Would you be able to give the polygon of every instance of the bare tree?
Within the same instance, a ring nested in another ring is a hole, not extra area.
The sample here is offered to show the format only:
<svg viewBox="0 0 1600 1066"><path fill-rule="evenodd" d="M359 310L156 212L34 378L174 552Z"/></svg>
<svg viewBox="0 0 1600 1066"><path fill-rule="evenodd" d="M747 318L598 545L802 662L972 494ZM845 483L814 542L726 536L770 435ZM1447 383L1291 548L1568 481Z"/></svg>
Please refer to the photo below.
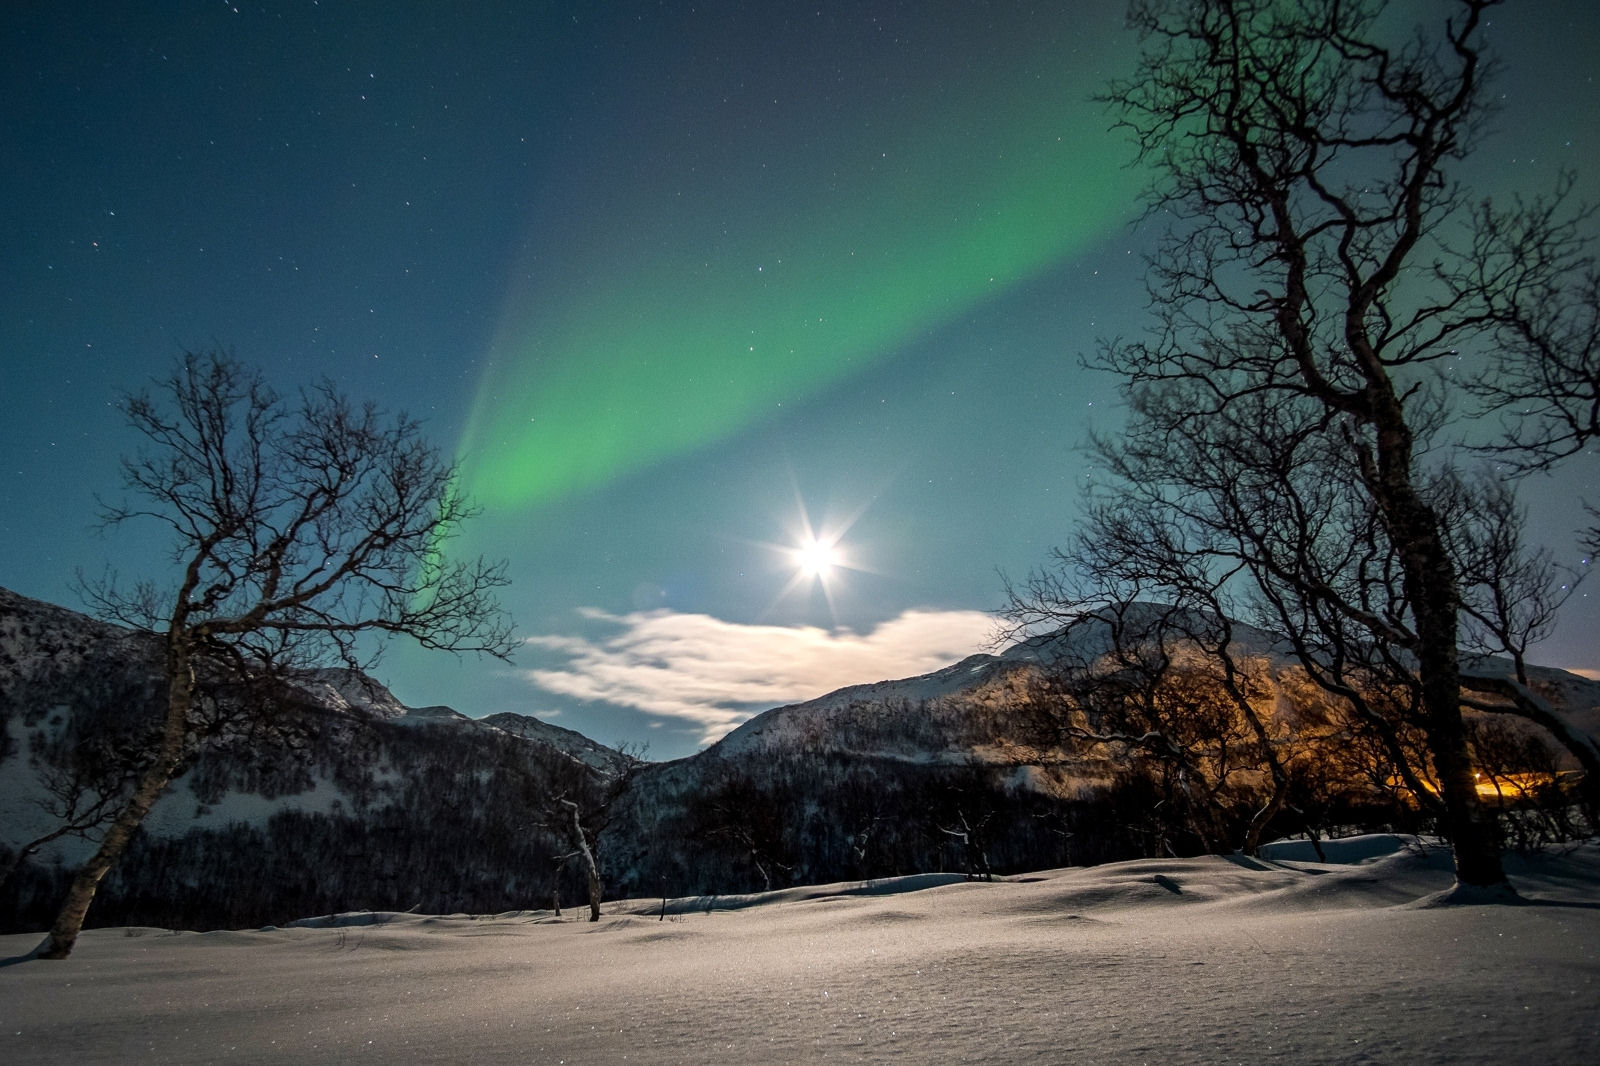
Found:
<svg viewBox="0 0 1600 1066"><path fill-rule="evenodd" d="M1011 613L1019 631L1046 623L1062 627L1044 660L1030 700L1043 725L1069 744L1086 745L1151 778L1164 795L1164 813L1172 828L1189 834L1207 851L1240 849L1253 854L1268 824L1286 807L1292 783L1291 761L1302 754L1306 737L1273 714L1276 693L1259 658L1264 649L1244 650L1235 641L1234 622L1212 602L1201 608L1195 599L1208 590L1177 585L1172 571L1161 589L1168 602L1147 602L1124 579L1130 556L1148 544L1121 545L1114 530L1095 528L1096 541L1074 555L1075 567L1089 569L1096 592L1077 593L1061 569L1036 573L1025 586L1010 588Z"/></svg>
<svg viewBox="0 0 1600 1066"><path fill-rule="evenodd" d="M51 828L24 843L0 865L0 890L6 885L22 863L50 843L67 835L91 838L111 819L125 799L138 770L123 738L81 738L61 751L38 750L53 747L41 739L33 744L32 762L44 786L45 795L37 804L51 820Z"/></svg>
<svg viewBox="0 0 1600 1066"><path fill-rule="evenodd" d="M788 842L789 815L781 792L761 784L751 775L726 762L714 763L703 786L689 798L687 821L697 834L726 845L731 853L747 858L761 881L763 891L772 891L775 875L790 873L795 865Z"/></svg>
<svg viewBox="0 0 1600 1066"><path fill-rule="evenodd" d="M1330 749L1301 733L1286 734L1253 711L1250 663L1233 652L1231 616L1246 617L1279 638L1331 701L1334 719L1315 731L1350 731L1349 740L1384 753L1384 761L1403 782L1407 799L1437 819L1443 814L1434 769L1416 718L1420 697L1400 571L1352 466L1338 453L1308 447L1318 439L1290 421L1284 404L1271 411L1246 400L1207 422L1182 421L1172 409L1188 402L1182 389L1168 388L1138 395L1132 433L1097 443L1114 479L1092 497L1084 526L1051 567L1010 590L1013 617L1020 627L1096 624L1112 627L1104 666L1089 662L1057 665L1090 679L1097 670L1138 668L1153 681L1164 660L1142 652L1143 642L1185 648L1250 726L1255 742L1234 755L1263 761L1275 784L1273 798L1258 811L1243 845L1248 851L1267 822L1285 807L1290 764L1302 778L1310 746L1327 759ZM1598 779L1595 748L1567 726L1529 682L1524 651L1548 629L1551 615L1574 586L1574 578L1521 541L1522 514L1502 481L1465 479L1446 466L1429 481L1430 498L1446 520L1447 546L1461 588L1461 645L1472 654L1462 665L1463 706L1529 718L1563 744ZM1312 703L1303 692L1294 699L1298 719Z"/></svg>
<svg viewBox="0 0 1600 1066"><path fill-rule="evenodd" d="M1532 397L1547 413L1543 433L1500 442L1535 461L1554 461L1591 430L1560 366L1594 367L1594 280L1581 213L1565 207L1566 183L1536 210L1475 205L1453 178L1453 168L1471 152L1485 116L1483 23L1497 0L1458 0L1438 30L1385 44L1376 0L1134 0L1130 17L1146 44L1133 78L1112 84L1108 97L1154 173L1149 216L1169 225L1151 261L1150 290L1157 323L1147 340L1107 345L1095 364L1124 378L1133 411L1127 438L1098 442L1116 489L1136 496L1126 511L1102 498L1101 518L1127 519L1166 536L1215 589L1233 590L1290 645L1312 678L1342 699L1396 757L1419 737L1427 758L1408 783L1435 801L1463 886L1505 885L1494 821L1479 803L1462 712L1463 573L1451 547L1447 426L1460 405L1452 382L1494 367L1506 392L1490 403ZM1560 291L1588 300L1575 312L1554 313L1533 297Z"/></svg>
<svg viewBox="0 0 1600 1066"><path fill-rule="evenodd" d="M558 808L572 852L558 858L558 870L571 858L579 859L585 873L587 886L587 896L590 912L589 921L598 922L601 914L600 909L603 893L603 885L596 855L581 817L581 810L577 802L563 795L555 798L552 802Z"/></svg>
<svg viewBox="0 0 1600 1066"><path fill-rule="evenodd" d="M168 527L179 577L171 590L147 581L126 592L110 580L86 585L86 596L104 617L163 633L165 646L166 707L159 734L134 785L93 855L77 873L41 954L58 960L70 954L100 882L175 774L204 709L196 691L201 674L254 680L330 659L355 668L371 666L387 636L406 635L428 648L506 657L514 646L510 626L493 593L506 583L503 564L448 561L442 552L472 510L455 489L455 472L407 416L384 417L371 405L356 407L327 382L305 390L292 403L273 392L260 375L221 352L185 356L156 390L127 396L123 409L145 447L123 463L128 502L103 506L108 528L144 518Z"/></svg>
<svg viewBox="0 0 1600 1066"><path fill-rule="evenodd" d="M1446 496L1450 551L1462 584L1463 649L1475 653L1463 663L1461 680L1465 707L1519 717L1538 725L1579 762L1584 772L1581 793L1593 823L1600 826L1600 746L1593 737L1570 727L1532 682L1526 658L1527 649L1548 634L1557 609L1576 591L1583 575L1556 565L1546 550L1530 548L1523 540L1524 514L1504 482L1484 478L1473 484L1460 483ZM1498 736L1498 727L1490 727L1485 735Z"/></svg>
<svg viewBox="0 0 1600 1066"><path fill-rule="evenodd" d="M1470 241L1442 274L1452 299L1477 308L1493 331L1493 371L1473 378L1466 387L1502 416L1503 435L1492 451L1524 469L1547 469L1577 453L1600 434L1600 265L1595 261L1592 229L1595 207L1570 208L1574 177L1566 173L1552 194L1517 200L1506 210L1485 202L1474 208Z"/></svg>
<svg viewBox="0 0 1600 1066"><path fill-rule="evenodd" d="M570 861L578 861L585 876L590 922L599 922L604 888L600 855L600 836L610 823L615 804L627 791L645 764L646 744L623 742L614 747L620 758L606 769L596 769L572 757L553 775L554 790L547 796L543 805L543 824L565 841L568 851L556 857L555 909L559 917L559 881L561 872Z"/></svg>
<svg viewBox="0 0 1600 1066"><path fill-rule="evenodd" d="M977 759L969 759L934 790L929 826L959 848L963 873L967 881L992 881L993 877L988 851L990 825L997 813L992 800L992 792L985 768Z"/></svg>

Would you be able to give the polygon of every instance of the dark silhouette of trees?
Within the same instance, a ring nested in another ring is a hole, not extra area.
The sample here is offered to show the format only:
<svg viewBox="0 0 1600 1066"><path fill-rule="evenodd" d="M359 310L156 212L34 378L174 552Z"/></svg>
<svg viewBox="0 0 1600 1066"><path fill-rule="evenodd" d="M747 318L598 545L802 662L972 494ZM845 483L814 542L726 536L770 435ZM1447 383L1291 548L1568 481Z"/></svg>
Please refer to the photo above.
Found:
<svg viewBox="0 0 1600 1066"><path fill-rule="evenodd" d="M795 824L790 797L729 764L721 764L689 801L688 820L706 839L726 848L729 855L748 862L760 879L762 891L772 891L775 878L793 870L796 864L789 845L790 829Z"/></svg>
<svg viewBox="0 0 1600 1066"><path fill-rule="evenodd" d="M1134 0L1130 16L1145 45L1135 73L1106 96L1154 173L1147 217L1166 225L1148 274L1155 324L1146 339L1108 344L1092 364L1122 377L1131 415L1125 434L1093 442L1107 476L1092 494L1085 531L1057 561L1069 568L1086 552L1100 591L1049 603L1022 590L1018 617L1145 597L1246 617L1279 636L1309 677L1340 700L1366 737L1378 743L1454 845L1458 885L1505 886L1495 823L1478 799L1463 703L1463 640L1483 651L1517 653L1549 617L1550 564L1522 547L1509 490L1462 472L1468 411L1531 411L1491 446L1524 466L1549 466L1595 433L1597 286L1585 211L1571 207L1567 180L1547 198L1502 208L1468 197L1453 170L1472 151L1486 115L1484 21L1497 0L1457 0L1437 31L1385 44L1375 0ZM1496 615L1495 603L1514 605L1522 615ZM1491 701L1510 708L1520 692Z"/></svg>
<svg viewBox="0 0 1600 1066"><path fill-rule="evenodd" d="M1259 637L1239 641L1235 623L1212 604L1200 607L1200 588L1185 588L1188 598L1176 603L1145 602L1119 585L1123 598L1072 592L1059 570L1037 573L1024 587L1011 589L1014 614L1028 628L1043 622L1062 627L1035 648L1042 665L1029 697L1040 739L1122 767L1126 786L1139 778L1152 788L1160 815L1146 824L1159 853L1178 854L1177 840L1205 852L1256 850L1268 828L1306 788L1311 767L1346 726L1324 714L1319 702L1287 698ZM1118 575L1110 563L1124 558L1117 544L1103 540L1076 561L1091 570L1097 588L1107 588Z"/></svg>
<svg viewBox="0 0 1600 1066"><path fill-rule="evenodd" d="M104 506L107 527L143 518L168 526L179 575L174 589L147 581L125 591L110 579L85 586L86 596L104 617L164 635L166 692L164 718L141 771L93 855L76 874L41 956L60 959L70 954L97 888L180 766L196 731L220 702L198 696L202 679L252 690L233 705L259 709L284 671L333 660L354 668L370 666L387 636L406 635L428 648L507 656L513 646L511 629L493 593L506 583L502 565L482 561L450 562L442 552L472 510L455 489L455 471L404 414L386 419L373 405L355 406L326 382L303 391L295 403L274 393L259 374L220 352L186 355L156 390L127 396L123 410L146 446L123 463L128 502Z"/></svg>
<svg viewBox="0 0 1600 1066"><path fill-rule="evenodd" d="M1465 386L1492 411L1501 414L1502 437L1491 446L1497 457L1526 470L1546 470L1579 452L1600 434L1600 269L1595 261L1591 225L1595 208L1570 208L1574 178L1568 172L1550 194L1523 199L1504 209L1486 201L1472 207L1470 237L1444 276L1450 297L1479 308L1492 331L1491 370L1468 381ZM1600 542L1592 528L1585 539L1591 549Z"/></svg>
<svg viewBox="0 0 1600 1066"><path fill-rule="evenodd" d="M110 820L126 797L138 768L124 737L71 738L77 743L52 744L40 735L37 746L48 750L35 752L31 760L44 786L45 797L38 802L51 821L51 828L22 844L0 864L0 889L4 888L18 868L47 844L67 835L90 838Z"/></svg>
<svg viewBox="0 0 1600 1066"><path fill-rule="evenodd" d="M930 828L955 848L959 855L958 862L967 880L993 880L988 844L992 824L1001 812L995 801L995 790L983 765L975 758L958 767L951 778L935 789L928 813Z"/></svg>

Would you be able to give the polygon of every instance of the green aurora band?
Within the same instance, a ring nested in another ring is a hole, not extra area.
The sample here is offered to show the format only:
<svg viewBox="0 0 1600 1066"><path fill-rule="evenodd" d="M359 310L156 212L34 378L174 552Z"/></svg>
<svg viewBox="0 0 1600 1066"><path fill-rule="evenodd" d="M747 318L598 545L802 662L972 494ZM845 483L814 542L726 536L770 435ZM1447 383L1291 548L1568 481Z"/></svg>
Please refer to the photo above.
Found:
<svg viewBox="0 0 1600 1066"><path fill-rule="evenodd" d="M1087 97L1101 84L1101 74L1072 74L1045 53L980 83L953 77L907 122L837 124L825 133L809 115L803 132L744 139L708 166L639 161L639 138L587 171L650 175L574 192L561 215L536 228L534 246L560 248L559 264L545 255L527 265L509 298L459 451L468 495L490 509L521 509L589 490L728 437L896 355L907 343L1102 241L1130 218L1141 177L1128 169L1129 147Z"/></svg>

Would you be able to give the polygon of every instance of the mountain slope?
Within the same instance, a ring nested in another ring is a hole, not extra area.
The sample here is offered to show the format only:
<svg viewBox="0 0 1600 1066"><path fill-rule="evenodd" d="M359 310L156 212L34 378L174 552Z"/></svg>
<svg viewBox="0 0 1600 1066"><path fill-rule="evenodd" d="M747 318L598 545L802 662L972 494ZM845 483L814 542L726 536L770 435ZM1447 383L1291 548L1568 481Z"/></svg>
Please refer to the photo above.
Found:
<svg viewBox="0 0 1600 1066"><path fill-rule="evenodd" d="M516 714L475 721L446 708L409 709L380 684L345 669L297 674L270 711L238 707L228 692L214 693L223 725L198 744L97 897L91 921L181 925L256 924L351 908L499 910L548 900L558 886L576 896L576 875L558 872L554 857L566 850L563 836L542 826L541 805L558 792L583 797L600 789L631 760L578 735ZM116 627L0 589L0 857L58 827L72 785L126 788L118 775L160 713L163 695L158 637ZM0 893L0 912L22 927L45 922L69 870L94 847L92 841L73 834L44 845Z"/></svg>
<svg viewBox="0 0 1600 1066"><path fill-rule="evenodd" d="M852 686L758 715L697 756L642 770L603 839L622 893L646 894L662 884L680 894L759 889L772 885L946 870L969 872L1089 863L1238 841L1248 815L1263 807L1271 789L1263 764L1248 754L1259 742L1231 709L1211 737L1191 734L1184 758L1165 758L1160 743L1099 743L1072 736L1041 680L1064 664L1095 662L1111 647L1109 627L1102 621L1021 641L997 655L978 655L919 677ZM1290 806L1273 820L1277 834L1351 823L1418 828L1426 819L1396 786L1383 748L1360 730L1267 633L1235 623L1233 654L1252 674L1258 707L1291 778ZM1501 758L1499 780L1514 800L1520 787L1577 766L1541 729L1509 716L1472 716L1505 726L1485 760ZM1562 671L1534 668L1529 680L1574 731L1600 736L1600 684ZM1506 665L1481 662L1472 669L1500 673ZM1138 627L1139 604L1128 617Z"/></svg>
<svg viewBox="0 0 1600 1066"><path fill-rule="evenodd" d="M275 696L273 713L238 714L237 696L215 692L222 727L202 741L100 893L91 921L194 927L247 926L359 908L487 912L579 898L579 873L561 864L571 845L549 814L554 796L572 797L599 841L608 895L700 895L938 871L967 874L1088 864L1196 848L1179 805L1191 789L1173 767L1128 748L1073 739L1036 683L1059 660L1088 660L1104 651L1106 633L1084 625L911 678L853 686L757 716L705 751L675 762L644 765L571 731L513 713L472 720L447 707L410 708L372 679L343 669L306 671ZM59 825L76 770L113 768L159 717L163 695L159 639L0 590L0 860ZM1339 824L1418 828L1418 813L1398 803L1381 764L1328 712L1266 635L1238 626L1240 653L1259 666L1270 722L1295 756L1296 804L1275 826L1278 833ZM71 835L45 846L0 893L0 920L19 930L47 924L72 865L93 845ZM1557 671L1535 671L1534 685L1578 729L1600 723L1600 684ZM1262 774L1247 767L1222 776L1233 811L1259 809ZM1235 840L1237 825L1212 828L1211 844Z"/></svg>

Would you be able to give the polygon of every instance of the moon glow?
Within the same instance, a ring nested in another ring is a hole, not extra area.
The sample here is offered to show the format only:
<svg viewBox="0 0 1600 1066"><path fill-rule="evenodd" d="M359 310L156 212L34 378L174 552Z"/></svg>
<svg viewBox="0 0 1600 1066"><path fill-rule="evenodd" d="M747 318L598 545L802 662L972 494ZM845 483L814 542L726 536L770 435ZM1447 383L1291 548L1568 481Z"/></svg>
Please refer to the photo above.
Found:
<svg viewBox="0 0 1600 1066"><path fill-rule="evenodd" d="M819 580L826 581L836 567L842 564L842 557L835 543L813 537L792 551L797 567L802 575Z"/></svg>

